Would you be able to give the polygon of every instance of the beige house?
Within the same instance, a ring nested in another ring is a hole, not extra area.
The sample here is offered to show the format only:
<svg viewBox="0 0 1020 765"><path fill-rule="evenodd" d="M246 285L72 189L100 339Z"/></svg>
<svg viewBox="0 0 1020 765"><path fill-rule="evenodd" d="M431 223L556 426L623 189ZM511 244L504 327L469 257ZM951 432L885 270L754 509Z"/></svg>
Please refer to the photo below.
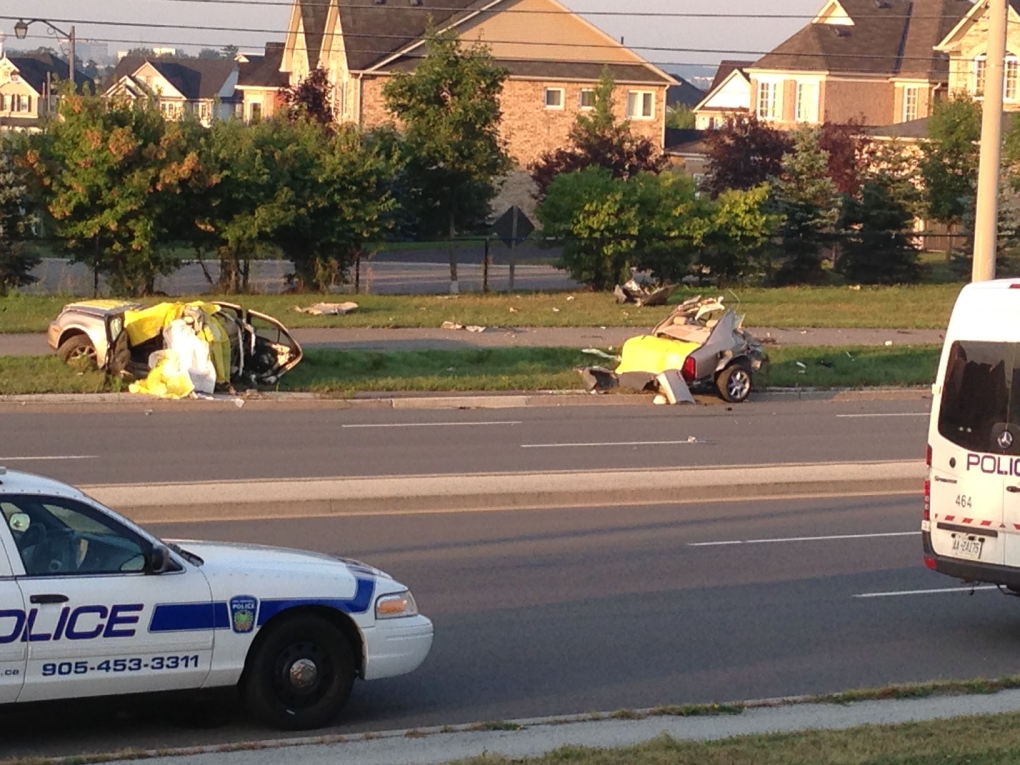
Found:
<svg viewBox="0 0 1020 765"><path fill-rule="evenodd" d="M425 53L425 31L430 19L438 30L450 30L466 44L482 43L489 47L496 61L510 72L501 100L503 115L502 132L516 161L524 166L536 160L544 152L563 146L577 114L593 108L595 86L607 67L616 81L615 101L619 117L631 120L632 131L664 146L666 90L677 81L555 0L329 0L295 0L281 66L294 85L319 66L326 70L334 87L334 106L338 119L371 128L394 119L384 105L383 87L396 73L413 71Z"/></svg>
<svg viewBox="0 0 1020 765"><path fill-rule="evenodd" d="M201 123L208 126L214 119L228 119L240 111L240 98L236 93L240 72L239 63L231 59L209 59L127 56L118 63L104 92L104 96L134 100L150 98L157 103L161 112L168 118L175 119L187 112L195 114Z"/></svg>
<svg viewBox="0 0 1020 765"><path fill-rule="evenodd" d="M240 98L238 109L238 114L247 122L256 122L261 119L271 117L279 110L282 99L281 91L290 86L290 76L281 69L284 52L284 43L266 43L264 55L241 54L236 58L240 69L236 88Z"/></svg>
<svg viewBox="0 0 1020 765"><path fill-rule="evenodd" d="M751 82L746 70L754 62L744 61L726 61L721 62L712 83L705 96L693 109L695 117L695 130L706 130L720 127L735 116L748 115L751 104Z"/></svg>
<svg viewBox="0 0 1020 765"><path fill-rule="evenodd" d="M973 10L969 0L828 0L813 21L746 69L751 89L750 111L760 119L785 129L826 122L841 123L855 121L865 125L888 125L928 117L938 96L945 93L950 81L950 57L940 44Z"/></svg>
<svg viewBox="0 0 1020 765"><path fill-rule="evenodd" d="M988 20L988 0L981 0L969 8L968 12L940 42L935 49L948 55L950 60L948 88L951 93L966 93L977 99L984 97ZM1004 106L1005 111L1020 110L1020 26L1020 0L1011 0L1008 7L1007 46L1003 86Z"/></svg>
<svg viewBox="0 0 1020 765"><path fill-rule="evenodd" d="M0 129L31 131L38 130L43 120L55 111L60 83L68 80L68 66L67 62L48 53L11 56L0 52ZM79 90L93 82L80 72L76 72L76 84Z"/></svg>

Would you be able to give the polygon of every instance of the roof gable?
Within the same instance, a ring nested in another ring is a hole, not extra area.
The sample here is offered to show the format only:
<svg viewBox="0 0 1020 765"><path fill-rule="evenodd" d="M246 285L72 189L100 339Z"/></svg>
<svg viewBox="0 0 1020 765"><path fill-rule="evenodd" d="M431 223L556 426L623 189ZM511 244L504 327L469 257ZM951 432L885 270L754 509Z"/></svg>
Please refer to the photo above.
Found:
<svg viewBox="0 0 1020 765"><path fill-rule="evenodd" d="M119 61L108 82L117 83L125 76L133 77L149 66L174 89L185 100L212 100L218 97L239 67L238 63L231 59L211 59L128 56Z"/></svg>
<svg viewBox="0 0 1020 765"><path fill-rule="evenodd" d="M959 17L957 22L944 32L942 37L936 46L936 50L947 52L951 52L955 50L970 31L982 18L986 13L988 4L986 0L978 0L980 1L968 6L967 11ZM1011 23L1020 22L1020 0L1008 0L1007 12Z"/></svg>
<svg viewBox="0 0 1020 765"><path fill-rule="evenodd" d="M50 53L36 53L14 56L4 55L0 61L6 60L14 67L21 79L40 95L46 90L48 81L55 84L59 81L67 81L69 71L68 62ZM79 71L75 71L76 88L81 91L85 85L92 85L92 80Z"/></svg>
<svg viewBox="0 0 1020 765"><path fill-rule="evenodd" d="M719 111L730 112L750 109L751 101L751 88L750 81L742 68L732 67L725 78L720 81L717 74L716 82L701 102L694 107L694 111Z"/></svg>

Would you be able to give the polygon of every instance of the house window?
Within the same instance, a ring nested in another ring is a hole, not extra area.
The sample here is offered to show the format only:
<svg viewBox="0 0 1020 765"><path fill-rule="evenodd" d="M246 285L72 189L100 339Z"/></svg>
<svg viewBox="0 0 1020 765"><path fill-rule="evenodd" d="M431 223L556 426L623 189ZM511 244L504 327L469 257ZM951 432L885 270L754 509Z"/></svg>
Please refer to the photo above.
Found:
<svg viewBox="0 0 1020 765"><path fill-rule="evenodd" d="M759 82L758 89L757 115L759 119L766 120L776 120L778 116L777 91L777 83L773 82Z"/></svg>
<svg viewBox="0 0 1020 765"><path fill-rule="evenodd" d="M627 117L633 119L652 119L654 116L654 93L650 91L631 91L628 93L627 106Z"/></svg>
<svg viewBox="0 0 1020 765"><path fill-rule="evenodd" d="M262 103L252 103L249 113L249 122L256 123L260 121L262 116Z"/></svg>
<svg viewBox="0 0 1020 765"><path fill-rule="evenodd" d="M14 111L22 113L27 113L31 111L31 96L25 95L17 95L13 97L14 99Z"/></svg>
<svg viewBox="0 0 1020 765"><path fill-rule="evenodd" d="M1018 74L1020 74L1020 63L1015 56L1009 56L1004 63L1004 99L1012 101L1017 100L1018 94Z"/></svg>
<svg viewBox="0 0 1020 765"><path fill-rule="evenodd" d="M818 120L818 84L813 82L811 83L798 83L796 91L796 112L795 117L798 122L811 123L816 123Z"/></svg>
<svg viewBox="0 0 1020 765"><path fill-rule="evenodd" d="M235 118L239 119L243 119L244 115L244 101L238 101L233 104L233 114Z"/></svg>
<svg viewBox="0 0 1020 765"><path fill-rule="evenodd" d="M903 100L903 122L917 120L919 116L919 86L904 87Z"/></svg>
<svg viewBox="0 0 1020 765"><path fill-rule="evenodd" d="M985 87L986 65L986 60L984 54L974 60L974 73L975 77L974 96L983 96Z"/></svg>
<svg viewBox="0 0 1020 765"><path fill-rule="evenodd" d="M1015 54L1007 53L1004 63L1004 70L1003 93L1004 99L1015 101L1020 97L1020 64ZM980 54L974 61L974 95L979 98L984 95L986 80L987 63L985 54Z"/></svg>
<svg viewBox="0 0 1020 765"><path fill-rule="evenodd" d="M198 105L198 109L199 119L203 121L208 121L211 117L211 105L207 102L200 102Z"/></svg>
<svg viewBox="0 0 1020 765"><path fill-rule="evenodd" d="M546 109L564 109L564 90L561 88L546 88L544 98Z"/></svg>
<svg viewBox="0 0 1020 765"><path fill-rule="evenodd" d="M596 91L593 89L582 89L580 92L580 108L583 110L590 110L595 108L596 102Z"/></svg>
<svg viewBox="0 0 1020 765"><path fill-rule="evenodd" d="M0 111L7 111L8 108L7 103L7 98L4 94L0 94Z"/></svg>

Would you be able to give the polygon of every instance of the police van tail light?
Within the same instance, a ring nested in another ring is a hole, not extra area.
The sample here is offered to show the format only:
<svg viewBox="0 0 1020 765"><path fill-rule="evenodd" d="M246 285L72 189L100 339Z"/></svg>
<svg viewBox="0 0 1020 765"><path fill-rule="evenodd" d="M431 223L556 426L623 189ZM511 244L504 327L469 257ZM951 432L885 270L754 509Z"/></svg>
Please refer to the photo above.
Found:
<svg viewBox="0 0 1020 765"><path fill-rule="evenodd" d="M930 468L932 465L933 457L933 453L932 448L930 444L928 444L926 450L926 466Z"/></svg>
<svg viewBox="0 0 1020 765"><path fill-rule="evenodd" d="M931 483L930 479L926 479L924 483L923 515L923 521L930 521L931 497Z"/></svg>
<svg viewBox="0 0 1020 765"><path fill-rule="evenodd" d="M696 361L692 356L688 355L684 361L681 370L681 374L686 383L693 383L696 379Z"/></svg>

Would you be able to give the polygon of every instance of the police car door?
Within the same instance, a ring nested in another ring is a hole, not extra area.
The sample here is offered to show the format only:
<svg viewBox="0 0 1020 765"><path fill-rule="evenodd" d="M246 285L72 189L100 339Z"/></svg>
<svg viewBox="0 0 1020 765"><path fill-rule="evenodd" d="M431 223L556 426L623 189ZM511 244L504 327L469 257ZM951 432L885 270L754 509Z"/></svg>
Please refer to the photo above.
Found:
<svg viewBox="0 0 1020 765"><path fill-rule="evenodd" d="M10 526L5 515L0 514L0 553L0 704L15 702L21 691L24 678L27 653L27 645L20 641L20 626L24 618L24 604L20 588L14 577L9 555L13 549L13 543ZM17 526L22 519L15 517L12 525Z"/></svg>
<svg viewBox="0 0 1020 765"><path fill-rule="evenodd" d="M29 650L22 701L200 687L210 670L215 622L209 584L197 566L173 556L165 573L147 573L153 542L119 520L86 503L59 497L10 495L4 500L28 519L25 530L12 534L19 559L12 561L25 603L26 615L21 637Z"/></svg>

